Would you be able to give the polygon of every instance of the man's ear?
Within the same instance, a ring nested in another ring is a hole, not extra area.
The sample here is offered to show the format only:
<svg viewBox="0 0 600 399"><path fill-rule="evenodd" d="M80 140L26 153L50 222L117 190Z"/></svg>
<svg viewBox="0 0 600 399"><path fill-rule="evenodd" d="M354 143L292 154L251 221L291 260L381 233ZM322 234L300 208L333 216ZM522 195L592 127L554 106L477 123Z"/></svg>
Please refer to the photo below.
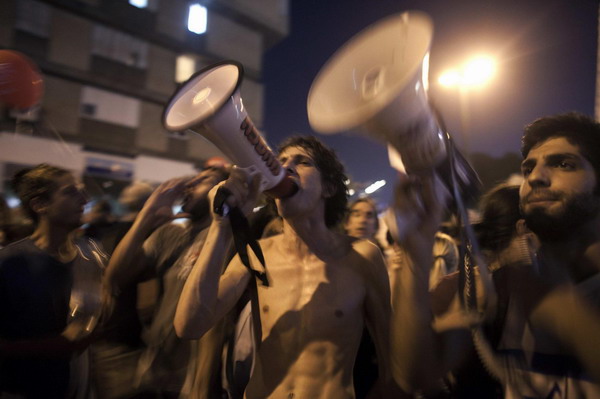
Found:
<svg viewBox="0 0 600 399"><path fill-rule="evenodd" d="M526 224L524 219L519 219L516 223L516 231L518 236L522 236L531 232L528 228Z"/></svg>
<svg viewBox="0 0 600 399"><path fill-rule="evenodd" d="M32 210L37 214L42 214L46 213L48 206L48 201L45 200L40 197L34 197L29 201L29 205Z"/></svg>

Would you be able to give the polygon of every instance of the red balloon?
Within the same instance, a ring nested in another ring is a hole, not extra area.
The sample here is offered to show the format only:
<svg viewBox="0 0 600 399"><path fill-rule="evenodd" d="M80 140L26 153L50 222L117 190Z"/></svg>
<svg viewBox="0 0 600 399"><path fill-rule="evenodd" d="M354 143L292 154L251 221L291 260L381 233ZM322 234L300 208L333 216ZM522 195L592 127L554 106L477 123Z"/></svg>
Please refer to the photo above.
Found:
<svg viewBox="0 0 600 399"><path fill-rule="evenodd" d="M37 104L41 99L43 92L43 80L35 64L26 56L16 51L8 50L0 50L0 103L7 105L5 106L21 109L27 109Z"/></svg>

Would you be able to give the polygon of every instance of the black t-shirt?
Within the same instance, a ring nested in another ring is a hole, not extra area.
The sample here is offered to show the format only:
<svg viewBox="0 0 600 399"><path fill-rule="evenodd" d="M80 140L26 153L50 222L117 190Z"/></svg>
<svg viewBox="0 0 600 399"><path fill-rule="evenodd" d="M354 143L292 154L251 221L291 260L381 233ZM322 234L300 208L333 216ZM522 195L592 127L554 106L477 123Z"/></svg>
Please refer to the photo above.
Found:
<svg viewBox="0 0 600 399"><path fill-rule="evenodd" d="M0 339L13 341L45 338L58 335L66 328L68 316L70 296L73 283L73 262L65 263L60 262L35 246L32 240L27 238L0 249ZM69 355L62 358L43 358L39 357L21 358L0 357L0 391L5 391L22 394L29 398L65 398L69 381Z"/></svg>

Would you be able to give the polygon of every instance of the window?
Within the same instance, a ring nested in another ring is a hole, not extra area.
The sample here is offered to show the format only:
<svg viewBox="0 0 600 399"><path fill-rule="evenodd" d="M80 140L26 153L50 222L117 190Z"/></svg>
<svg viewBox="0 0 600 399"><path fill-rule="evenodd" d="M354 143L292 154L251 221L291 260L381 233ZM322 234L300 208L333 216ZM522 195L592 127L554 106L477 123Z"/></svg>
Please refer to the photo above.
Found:
<svg viewBox="0 0 600 399"><path fill-rule="evenodd" d="M17 29L34 35L40 37L46 38L49 36L50 16L50 8L45 4L29 0L20 0L16 2L16 22L15 24Z"/></svg>
<svg viewBox="0 0 600 399"><path fill-rule="evenodd" d="M181 55L177 57L176 64L176 71L175 82L179 83L183 82L190 78L191 75L202 68L207 63L203 63L197 56L193 55Z"/></svg>
<svg viewBox="0 0 600 399"><path fill-rule="evenodd" d="M132 128L136 128L139 124L140 105L140 100L111 92L91 87L83 87L81 98L80 114L85 117L91 119L120 125Z"/></svg>
<svg viewBox="0 0 600 399"><path fill-rule="evenodd" d="M210 64L210 61L205 60L195 55L181 55L177 57L176 64L176 74L175 79L176 83L180 83L185 81L190 78L191 75L205 67Z"/></svg>
<svg viewBox="0 0 600 399"><path fill-rule="evenodd" d="M156 11L158 7L158 1L160 0L129 0L129 4L135 7L142 9L147 9L152 11Z"/></svg>
<svg viewBox="0 0 600 399"><path fill-rule="evenodd" d="M146 0L129 0L129 4L134 6L138 8L147 8L148 4L148 1Z"/></svg>
<svg viewBox="0 0 600 399"><path fill-rule="evenodd" d="M126 65L143 69L147 68L148 45L147 43L134 37L110 28L99 25L94 26L92 41L92 54L120 62Z"/></svg>
<svg viewBox="0 0 600 399"><path fill-rule="evenodd" d="M189 6L188 26L188 30L194 33L198 34L202 34L206 32L207 28L207 8L198 4L193 4Z"/></svg>

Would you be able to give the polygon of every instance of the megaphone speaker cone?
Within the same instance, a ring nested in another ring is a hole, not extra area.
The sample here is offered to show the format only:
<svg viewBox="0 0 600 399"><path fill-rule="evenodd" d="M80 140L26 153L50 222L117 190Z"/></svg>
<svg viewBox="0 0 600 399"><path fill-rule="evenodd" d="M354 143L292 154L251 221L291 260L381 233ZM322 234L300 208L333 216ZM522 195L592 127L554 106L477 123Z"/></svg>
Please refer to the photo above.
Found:
<svg viewBox="0 0 600 399"><path fill-rule="evenodd" d="M353 37L328 60L315 79L309 92L307 106L309 121L313 129L322 133L335 133L357 127L374 117L404 90L410 87L421 70L423 61L429 51L433 33L433 25L431 20L426 14L419 12L404 12L384 19L368 27Z"/></svg>
<svg viewBox="0 0 600 399"><path fill-rule="evenodd" d="M239 88L243 79L243 66L235 61L225 61L210 66L196 73L180 86L170 99L163 115L163 124L169 131L180 131L202 123L217 112Z"/></svg>

